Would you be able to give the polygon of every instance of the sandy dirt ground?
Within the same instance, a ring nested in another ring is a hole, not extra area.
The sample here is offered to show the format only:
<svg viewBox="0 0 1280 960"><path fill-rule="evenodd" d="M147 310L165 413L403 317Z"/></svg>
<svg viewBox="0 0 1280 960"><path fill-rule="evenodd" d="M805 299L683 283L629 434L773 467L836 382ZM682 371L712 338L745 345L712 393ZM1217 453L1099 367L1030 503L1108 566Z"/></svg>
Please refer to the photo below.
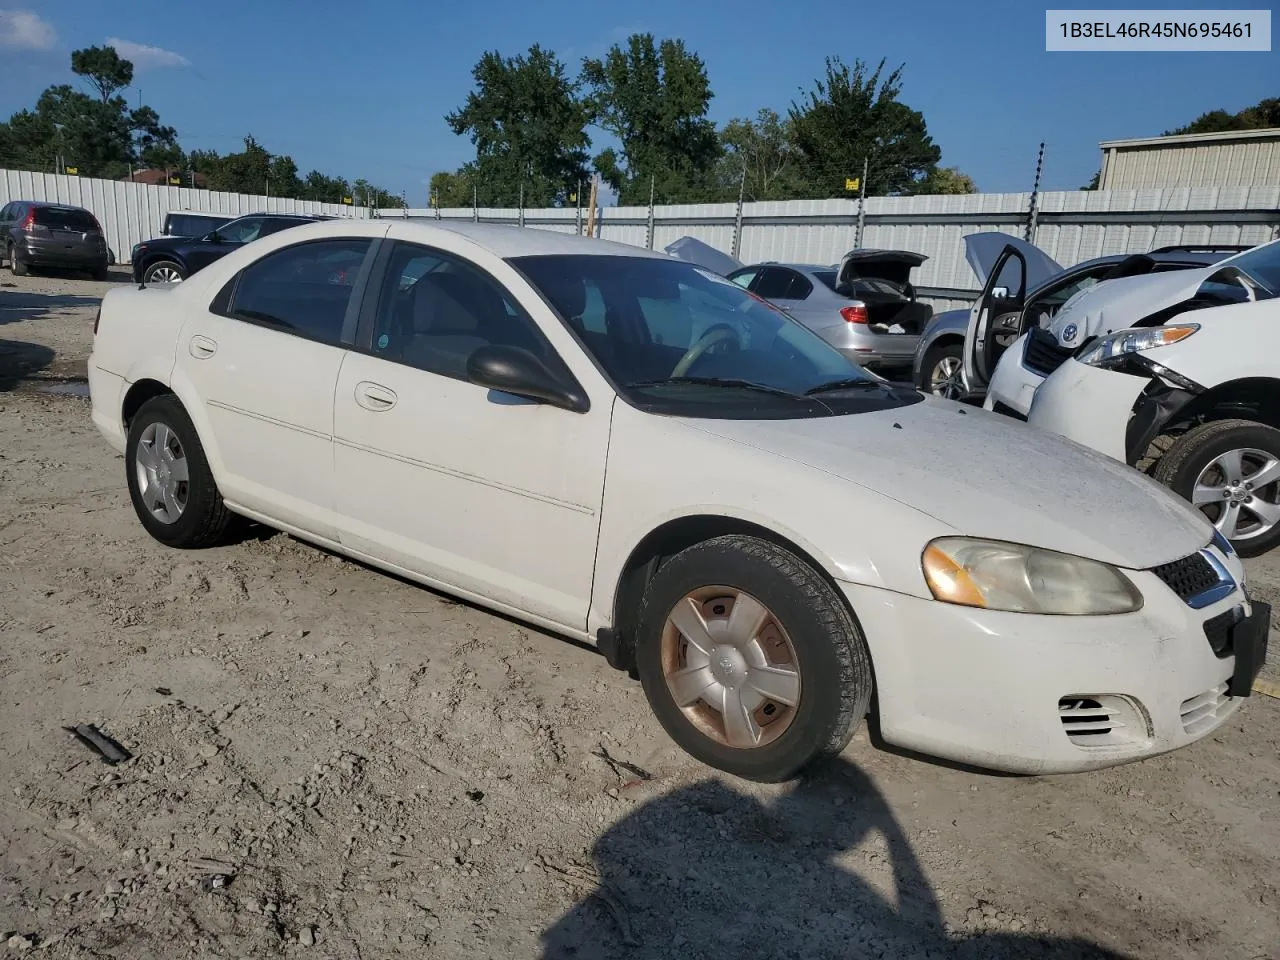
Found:
<svg viewBox="0 0 1280 960"><path fill-rule="evenodd" d="M676 751L650 716L640 689L592 651L262 530L226 547L197 553L169 551L147 538L129 506L121 462L95 434L82 393L94 305L108 285L72 278L11 278L3 271L0 286L0 955L64 958L428 957L505 958L1027 957L1280 958L1280 700L1257 695L1216 735L1175 754L1096 774L1018 779L959 770L885 752L860 733L838 765L800 783L764 788L717 775ZM92 722L134 754L130 761L107 767L62 728ZM1280 558L1249 562L1256 594L1280 600Z"/></svg>

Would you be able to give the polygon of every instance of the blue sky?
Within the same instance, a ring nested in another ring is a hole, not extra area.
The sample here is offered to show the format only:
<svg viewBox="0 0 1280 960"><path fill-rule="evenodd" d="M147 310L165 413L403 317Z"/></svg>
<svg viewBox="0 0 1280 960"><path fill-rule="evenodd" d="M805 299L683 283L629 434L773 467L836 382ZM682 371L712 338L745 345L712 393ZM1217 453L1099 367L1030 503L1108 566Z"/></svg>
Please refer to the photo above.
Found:
<svg viewBox="0 0 1280 960"><path fill-rule="evenodd" d="M947 165L959 166L986 192L1029 190L1039 141L1047 141L1044 189L1075 189L1098 169L1100 139L1157 135L1212 108L1235 110L1280 92L1280 53L1047 53L1044 49L1044 5L1004 0L983 6L944 0L872 3L795 0L785 3L660 0L628 5L572 0L490 0L456 3L371 0L362 6L331 0L228 0L190 4L138 0L108 5L98 0L0 0L0 60L0 117L32 104L45 85L71 80L68 51L114 38L136 52L135 88L179 133L183 146L232 151L250 131L273 152L291 154L303 173L313 168L406 191L413 207L425 204L425 180L436 170L453 169L472 155L469 140L452 135L443 119L471 90L471 68L484 49L515 55L537 41L573 66L638 30L682 39L705 59L715 95L710 116L719 123L766 106L782 111L820 74L827 54L906 65L903 100L923 113Z"/></svg>

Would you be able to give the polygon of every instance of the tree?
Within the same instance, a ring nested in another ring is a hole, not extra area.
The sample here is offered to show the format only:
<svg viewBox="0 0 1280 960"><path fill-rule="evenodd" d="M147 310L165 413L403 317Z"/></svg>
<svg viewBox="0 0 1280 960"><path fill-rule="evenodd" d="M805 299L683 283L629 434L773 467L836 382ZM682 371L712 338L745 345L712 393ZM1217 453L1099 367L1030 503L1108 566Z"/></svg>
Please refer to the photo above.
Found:
<svg viewBox="0 0 1280 960"><path fill-rule="evenodd" d="M526 206L562 205L586 176L589 113L578 92L578 84L570 80L557 56L534 43L525 55L505 59L496 51L485 52L472 70L476 86L463 105L445 118L455 135L469 135L476 148L475 170L489 187L489 201L498 205L516 205L523 185Z"/></svg>
<svg viewBox="0 0 1280 960"><path fill-rule="evenodd" d="M682 41L666 39L656 47L651 33L631 35L625 50L615 44L602 59L585 59L581 76L590 93L588 100L594 121L620 141L621 155L609 148L595 158L595 167L619 195L619 204L647 204L652 176L658 202L683 202L701 199L712 186L715 164L721 152L714 125L705 118L712 94L703 60L686 49Z"/></svg>
<svg viewBox="0 0 1280 960"><path fill-rule="evenodd" d="M718 162L717 183L721 199L736 199L741 188L743 197L748 201L785 200L805 196L805 189L800 170L801 158L791 139L790 121L782 119L777 112L769 109L760 109L754 119L742 118L730 120L719 133L723 154Z"/></svg>
<svg viewBox="0 0 1280 960"><path fill-rule="evenodd" d="M1280 127L1280 98L1267 98L1234 114L1221 109L1206 112L1187 125L1164 133L1164 136L1188 134L1211 133Z"/></svg>
<svg viewBox="0 0 1280 960"><path fill-rule="evenodd" d="M969 194L979 192L972 178L955 167L939 167L927 178L919 192L926 194L940 195Z"/></svg>
<svg viewBox="0 0 1280 960"><path fill-rule="evenodd" d="M869 194L900 195L922 192L942 155L929 136L923 116L898 100L901 89L902 66L883 77L884 60L872 71L859 59L850 67L837 58L827 58L825 74L799 104L794 103L789 111L795 143L804 160L805 174L814 197L845 196L845 178L861 177L864 161L868 164L866 189Z"/></svg>
<svg viewBox="0 0 1280 960"><path fill-rule="evenodd" d="M131 62L120 57L114 47L95 47L73 51L71 58L72 72L84 78L98 91L101 101L105 104L109 102L117 91L127 88L132 84L134 68Z"/></svg>
<svg viewBox="0 0 1280 960"><path fill-rule="evenodd" d="M435 205L445 208L471 207L477 196L473 192L473 184L479 190L475 164L467 164L455 172L440 171L432 175L429 186L430 194Z"/></svg>

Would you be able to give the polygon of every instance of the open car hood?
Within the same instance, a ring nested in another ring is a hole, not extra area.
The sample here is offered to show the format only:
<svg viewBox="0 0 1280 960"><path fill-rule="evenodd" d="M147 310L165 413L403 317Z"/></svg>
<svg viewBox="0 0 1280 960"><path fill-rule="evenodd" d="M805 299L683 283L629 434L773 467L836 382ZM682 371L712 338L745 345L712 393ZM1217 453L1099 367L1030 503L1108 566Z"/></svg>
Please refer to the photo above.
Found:
<svg viewBox="0 0 1280 960"><path fill-rule="evenodd" d="M1145 317L1193 298L1205 280L1221 270L1221 264L1203 268L1172 271L1111 279L1080 291L1062 305L1049 327L1049 331L1063 347L1079 347L1088 338L1107 334L1134 326Z"/></svg>
<svg viewBox="0 0 1280 960"><path fill-rule="evenodd" d="M965 246L966 259L976 276L980 286L985 286L996 261L1006 246L1013 246L1025 259L1027 267L1026 289L1028 293L1037 289L1051 278L1063 272L1064 268L1037 247L1017 237L999 232L993 231L966 235L962 238Z"/></svg>
<svg viewBox="0 0 1280 960"><path fill-rule="evenodd" d="M844 254L837 271L837 284L851 281L856 278L873 278L887 280L900 285L909 282L911 270L923 263L929 256L909 251L895 250L856 249Z"/></svg>
<svg viewBox="0 0 1280 960"><path fill-rule="evenodd" d="M721 275L726 275L744 266L741 262L730 256L693 237L685 236L664 247L664 252L672 256Z"/></svg>

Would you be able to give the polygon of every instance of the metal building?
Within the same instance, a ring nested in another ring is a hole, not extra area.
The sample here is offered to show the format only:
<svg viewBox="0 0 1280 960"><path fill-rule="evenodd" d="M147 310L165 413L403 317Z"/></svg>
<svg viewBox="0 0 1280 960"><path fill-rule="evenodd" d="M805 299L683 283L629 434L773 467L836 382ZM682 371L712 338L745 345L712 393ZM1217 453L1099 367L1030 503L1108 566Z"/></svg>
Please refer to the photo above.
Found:
<svg viewBox="0 0 1280 960"><path fill-rule="evenodd" d="M1198 187L1243 187L1280 185L1280 127L1254 130L1109 141L1100 143L1102 162L1099 190Z"/></svg>

